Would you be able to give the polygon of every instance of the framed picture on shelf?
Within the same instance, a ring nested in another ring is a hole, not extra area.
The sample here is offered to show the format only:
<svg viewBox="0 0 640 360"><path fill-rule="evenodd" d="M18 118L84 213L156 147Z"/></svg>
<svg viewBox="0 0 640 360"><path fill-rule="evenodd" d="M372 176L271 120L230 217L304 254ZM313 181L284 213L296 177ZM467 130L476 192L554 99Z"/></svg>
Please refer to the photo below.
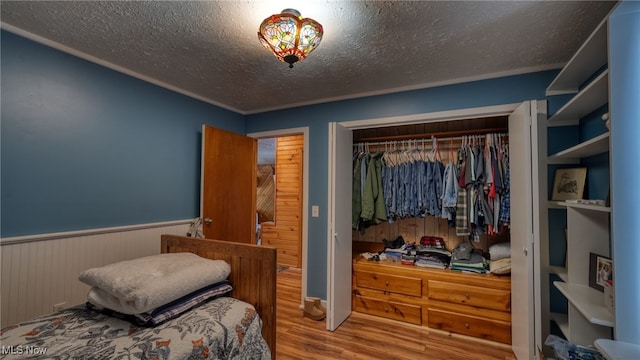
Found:
<svg viewBox="0 0 640 360"><path fill-rule="evenodd" d="M604 286L606 285L611 286L613 281L613 271L612 260L608 257L592 253L590 253L589 272L589 286L602 292L604 292Z"/></svg>
<svg viewBox="0 0 640 360"><path fill-rule="evenodd" d="M582 199L587 170L585 166L580 168L573 168L557 169L555 173L552 197L552 200L560 201L571 200L577 200Z"/></svg>

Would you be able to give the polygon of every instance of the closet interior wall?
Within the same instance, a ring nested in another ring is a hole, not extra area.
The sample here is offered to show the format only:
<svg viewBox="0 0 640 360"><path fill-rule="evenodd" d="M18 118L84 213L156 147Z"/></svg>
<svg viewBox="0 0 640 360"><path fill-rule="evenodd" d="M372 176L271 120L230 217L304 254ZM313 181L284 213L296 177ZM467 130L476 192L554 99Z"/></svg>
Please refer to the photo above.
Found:
<svg viewBox="0 0 640 360"><path fill-rule="evenodd" d="M423 141L427 149L432 149L431 136L447 139L438 141L442 163L446 165L450 156L449 148L453 146L454 152L461 146L461 136L480 135L491 133L508 133L507 125L509 120L507 116L471 119L378 128L353 130L353 144L395 142L400 144L404 141L422 147ZM353 230L352 239L356 243L365 243L382 246L383 239L393 240L400 236L407 242L418 242L422 236L435 236L443 238L448 249L452 250L460 243L468 240L469 236L457 236L455 228L449 226L446 219L431 216L398 219L394 222L386 222L366 228L364 232ZM472 242L475 247L488 254L488 248L493 244L509 240L509 233L507 229L494 236L481 234L479 242ZM385 144L369 145L369 151L385 151Z"/></svg>

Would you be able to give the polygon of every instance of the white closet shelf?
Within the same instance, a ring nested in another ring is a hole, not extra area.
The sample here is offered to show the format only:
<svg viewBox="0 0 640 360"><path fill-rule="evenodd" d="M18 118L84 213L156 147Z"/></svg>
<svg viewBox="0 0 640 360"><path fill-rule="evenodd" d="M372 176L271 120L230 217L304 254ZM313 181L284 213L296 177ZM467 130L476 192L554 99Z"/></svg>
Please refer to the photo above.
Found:
<svg viewBox="0 0 640 360"><path fill-rule="evenodd" d="M556 281L552 283L584 317L591 323L608 327L615 327L614 315L605 308L604 301L604 297L603 293L591 288L586 285L580 285Z"/></svg>
<svg viewBox="0 0 640 360"><path fill-rule="evenodd" d="M553 115L548 120L550 126L560 126L577 125L580 119L594 110L608 103L608 77L609 71L606 70L598 76L581 91L577 94Z"/></svg>
<svg viewBox="0 0 640 360"><path fill-rule="evenodd" d="M550 266L549 268L550 272L556 275L561 278L564 282L567 282L568 280L568 272L566 268L565 267L555 266Z"/></svg>
<svg viewBox="0 0 640 360"><path fill-rule="evenodd" d="M547 208L550 209L565 209L566 211L566 205L564 205L564 202L560 201L548 201L547 204Z"/></svg>
<svg viewBox="0 0 640 360"><path fill-rule="evenodd" d="M579 159L608 152L609 150L610 133L608 132L602 134L569 148L556 153L548 157L548 163L552 164L565 163L579 163Z"/></svg>
<svg viewBox="0 0 640 360"><path fill-rule="evenodd" d="M596 205L591 204L573 203L562 201L552 202L554 201L551 202L559 206L569 208L579 209L598 212L611 212L611 207Z"/></svg>
<svg viewBox="0 0 640 360"><path fill-rule="evenodd" d="M578 92L578 89L582 82L607 63L607 22L605 18L596 29L567 63L548 87L546 91L546 96L558 95Z"/></svg>
<svg viewBox="0 0 640 360"><path fill-rule="evenodd" d="M609 360L617 360L640 359L640 345L629 343L606 339L597 339L594 343L595 347Z"/></svg>
<svg viewBox="0 0 640 360"><path fill-rule="evenodd" d="M568 316L567 314L557 313L550 313L550 317L558 326L565 337L569 337L569 327Z"/></svg>

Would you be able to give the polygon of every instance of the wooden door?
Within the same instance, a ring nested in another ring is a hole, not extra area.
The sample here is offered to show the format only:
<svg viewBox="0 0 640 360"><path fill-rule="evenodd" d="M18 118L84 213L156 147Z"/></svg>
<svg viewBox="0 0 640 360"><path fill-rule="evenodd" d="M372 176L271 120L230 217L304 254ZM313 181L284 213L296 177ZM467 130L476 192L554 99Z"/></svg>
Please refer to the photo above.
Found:
<svg viewBox="0 0 640 360"><path fill-rule="evenodd" d="M353 138L352 131L336 123L330 123L329 136L330 140L329 153L329 230L327 242L328 248L328 261L329 277L327 283L328 304L327 323L327 329L333 331L351 314L352 264L351 195L352 191L352 146Z"/></svg>
<svg viewBox="0 0 640 360"><path fill-rule="evenodd" d="M206 238L212 239L255 244L256 234L256 204L257 168L257 143L256 139L208 126L203 125L202 153L201 208L201 217L203 221L203 231Z"/></svg>

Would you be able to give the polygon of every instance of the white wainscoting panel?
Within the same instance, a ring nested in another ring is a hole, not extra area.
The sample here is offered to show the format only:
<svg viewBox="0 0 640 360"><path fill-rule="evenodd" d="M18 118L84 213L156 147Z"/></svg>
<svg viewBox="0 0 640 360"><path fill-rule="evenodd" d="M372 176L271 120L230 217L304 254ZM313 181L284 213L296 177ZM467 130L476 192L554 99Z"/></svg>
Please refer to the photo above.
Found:
<svg viewBox="0 0 640 360"><path fill-rule="evenodd" d="M0 309L0 323L2 327L53 312L54 305L64 303L66 307L84 303L89 287L78 280L79 273L86 269L116 262L160 253L160 234L170 234L185 235L189 227L189 221L175 221L168 223L158 223L148 226L142 225L68 233L39 235L25 239L15 238L4 238L0 247Z"/></svg>

